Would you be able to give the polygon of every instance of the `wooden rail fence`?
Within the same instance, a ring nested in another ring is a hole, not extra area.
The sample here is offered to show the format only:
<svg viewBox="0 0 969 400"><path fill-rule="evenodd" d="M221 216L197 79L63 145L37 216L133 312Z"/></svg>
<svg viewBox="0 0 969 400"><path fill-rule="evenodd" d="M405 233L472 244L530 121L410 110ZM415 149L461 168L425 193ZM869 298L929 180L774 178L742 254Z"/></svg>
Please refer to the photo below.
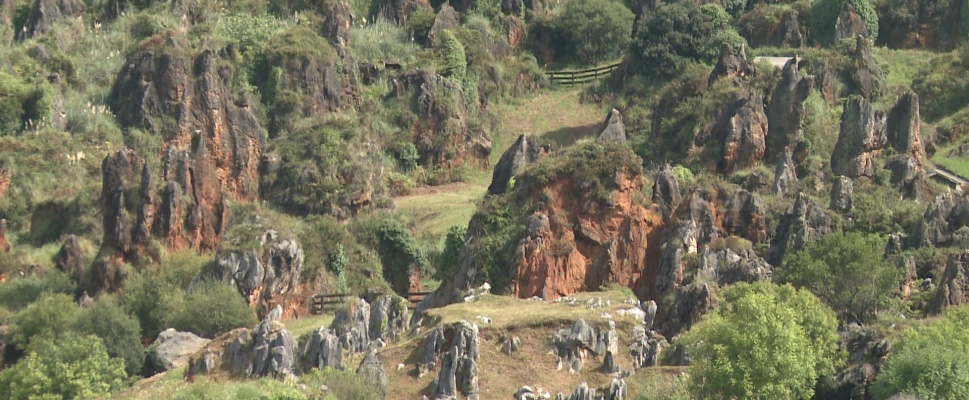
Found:
<svg viewBox="0 0 969 400"><path fill-rule="evenodd" d="M593 81L603 77L607 76L619 67L620 63L616 63L608 65L589 69L573 71L565 71L545 72L552 84L563 85L572 85L585 83Z"/></svg>
<svg viewBox="0 0 969 400"><path fill-rule="evenodd" d="M349 293L335 293L333 294L319 294L312 296L311 301L310 313L316 315L321 314L328 307L332 308L345 303L349 299L354 296ZM407 294L408 308L411 310L415 309L417 304L432 292L412 292ZM379 294L375 293L363 293L360 297L365 299L369 302L373 301Z"/></svg>

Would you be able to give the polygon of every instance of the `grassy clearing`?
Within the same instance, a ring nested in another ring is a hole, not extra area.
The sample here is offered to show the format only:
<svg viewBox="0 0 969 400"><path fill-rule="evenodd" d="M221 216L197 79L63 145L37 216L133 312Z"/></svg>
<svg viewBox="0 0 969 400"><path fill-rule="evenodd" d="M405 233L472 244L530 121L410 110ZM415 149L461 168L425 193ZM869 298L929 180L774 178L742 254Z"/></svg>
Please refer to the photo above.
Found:
<svg viewBox="0 0 969 400"><path fill-rule="evenodd" d="M969 160L961 158L948 157L941 155L947 153L947 151L939 151L936 156L931 159L936 164L949 170L963 177L969 177Z"/></svg>

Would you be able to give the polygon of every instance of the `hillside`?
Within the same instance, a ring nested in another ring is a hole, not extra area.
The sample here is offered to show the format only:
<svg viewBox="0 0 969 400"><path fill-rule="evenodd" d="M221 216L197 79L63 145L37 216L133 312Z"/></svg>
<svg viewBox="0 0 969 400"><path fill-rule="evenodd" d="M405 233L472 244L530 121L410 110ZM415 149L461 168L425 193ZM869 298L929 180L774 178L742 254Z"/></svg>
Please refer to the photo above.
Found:
<svg viewBox="0 0 969 400"><path fill-rule="evenodd" d="M312 0L0 0L0 392L4 398L243 399L848 399L969 399L969 267L969 134L969 3L963 0Z"/></svg>

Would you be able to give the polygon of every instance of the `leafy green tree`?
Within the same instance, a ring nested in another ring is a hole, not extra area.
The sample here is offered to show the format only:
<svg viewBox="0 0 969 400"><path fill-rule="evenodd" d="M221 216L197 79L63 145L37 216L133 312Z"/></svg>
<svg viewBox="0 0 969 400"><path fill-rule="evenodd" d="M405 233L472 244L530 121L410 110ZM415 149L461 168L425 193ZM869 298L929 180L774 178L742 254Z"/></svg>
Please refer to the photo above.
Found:
<svg viewBox="0 0 969 400"><path fill-rule="evenodd" d="M811 17L811 33L819 42L827 44L832 42L834 38L834 32L837 20L845 4L850 4L864 21L865 25L870 37L873 41L877 39L878 35L878 16L874 6L870 0L816 0L813 5Z"/></svg>
<svg viewBox="0 0 969 400"><path fill-rule="evenodd" d="M707 316L682 339L688 347L693 358L692 391L699 398L732 399L780 399L811 398L818 377L833 373L835 362L839 359L837 321L834 313L809 292L795 289L789 285L781 286L763 282L754 284L741 283L727 288L723 293L723 302L716 312Z"/></svg>
<svg viewBox="0 0 969 400"><path fill-rule="evenodd" d="M426 255L405 225L398 220L388 219L378 229L378 251L383 267L384 275L397 293L406 293L408 289L408 273L411 265L415 265L423 272L427 271L429 263Z"/></svg>
<svg viewBox="0 0 969 400"><path fill-rule="evenodd" d="M622 2L615 0L571 0L565 4L564 9L556 20L557 29L567 41L566 48L571 50L580 61L587 63L596 63L615 58L619 56L628 43L632 30L634 15Z"/></svg>
<svg viewBox="0 0 969 400"><path fill-rule="evenodd" d="M877 236L853 232L839 234L831 234L809 244L802 250L789 256L782 268L775 270L775 279L781 283L790 283L799 288L807 288L834 309L839 311L842 317L859 322L870 320L879 308L884 309L890 305L892 295L900 285L900 270L883 259L884 241Z"/></svg>
<svg viewBox="0 0 969 400"><path fill-rule="evenodd" d="M720 45L725 42L731 44L735 51L739 51L738 45L745 43L731 26L729 15L717 4L707 4L699 6L691 2L679 2L675 3L663 3L641 21L632 44L631 51L644 75L671 77L684 65L691 61L714 62L719 54Z"/></svg>
<svg viewBox="0 0 969 400"><path fill-rule="evenodd" d="M248 327L255 324L255 317L245 300L233 287L215 280L202 280L195 285L185 298L185 306L181 313L173 317L170 325L178 330L192 332L207 338L213 338L222 333L241 327Z"/></svg>
<svg viewBox="0 0 969 400"><path fill-rule="evenodd" d="M435 276L438 280L449 279L452 269L457 265L459 255L463 247L467 229L463 226L457 225L448 229L445 240L445 245L443 250L439 257L438 267Z"/></svg>
<svg viewBox="0 0 969 400"><path fill-rule="evenodd" d="M10 343L22 349L26 349L33 341L46 338L56 338L67 328L73 326L80 314L80 310L71 297L65 294L44 294L34 303L15 315L9 329Z"/></svg>
<svg viewBox="0 0 969 400"><path fill-rule="evenodd" d="M76 325L76 331L82 334L94 335L102 339L109 356L124 360L125 370L129 376L137 375L141 370L144 363L145 353L141 343L141 330L138 320L130 315L125 313L123 309L113 302L102 299L91 309L81 315Z"/></svg>
<svg viewBox="0 0 969 400"><path fill-rule="evenodd" d="M459 83L463 83L467 76L467 58L463 44L459 41L453 32L449 30L443 30L437 38L435 45L441 53L445 62L443 76L448 77Z"/></svg>
<svg viewBox="0 0 969 400"><path fill-rule="evenodd" d="M47 338L39 339L31 345L31 352L22 360L0 373L0 392L6 398L13 400L56 399L85 399L104 398L124 387L126 378L124 362L120 359L110 357L101 339L95 336L64 335L57 339Z"/></svg>
<svg viewBox="0 0 969 400"><path fill-rule="evenodd" d="M922 399L969 399L969 307L964 306L950 310L941 318L927 325L910 328L903 332L900 339L894 344L891 354L871 387L873 398L880 400L889 398L897 394L912 394Z"/></svg>

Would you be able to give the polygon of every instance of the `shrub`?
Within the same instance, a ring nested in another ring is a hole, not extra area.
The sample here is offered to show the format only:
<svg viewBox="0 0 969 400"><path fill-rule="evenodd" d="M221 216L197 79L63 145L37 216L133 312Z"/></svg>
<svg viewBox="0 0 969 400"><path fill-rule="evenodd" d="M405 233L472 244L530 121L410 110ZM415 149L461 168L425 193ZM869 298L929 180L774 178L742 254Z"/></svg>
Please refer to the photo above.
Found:
<svg viewBox="0 0 969 400"><path fill-rule="evenodd" d="M19 131L29 124L33 126L39 126L42 122L49 121L52 108L53 95L51 86L45 83L33 84L21 80L4 72L0 71L0 93L4 93L0 98L0 136L14 133Z"/></svg>
<svg viewBox="0 0 969 400"><path fill-rule="evenodd" d="M378 251L383 267L384 276L398 293L407 293L408 287L404 286L408 283L408 273L410 265L416 265L422 273L427 273L429 265L427 257L405 225L397 220L389 219L383 222L377 232L379 244Z"/></svg>
<svg viewBox="0 0 969 400"><path fill-rule="evenodd" d="M11 344L21 349L26 349L34 341L48 338L52 339L60 337L62 333L66 333L65 328L73 326L80 314L80 309L74 302L70 296L63 294L44 294L37 301L15 315L10 325L8 335Z"/></svg>
<svg viewBox="0 0 969 400"><path fill-rule="evenodd" d="M170 326L170 321L177 315L181 313L184 306L184 292L183 288L167 280L161 274L147 273L129 278L119 300L121 307L129 314L135 317L141 326L144 337L154 338L163 330Z"/></svg>
<svg viewBox="0 0 969 400"><path fill-rule="evenodd" d="M775 279L781 283L790 283L797 287L808 289L840 313L842 317L859 322L869 321L878 309L885 309L900 285L901 279L898 269L883 259L884 240L877 236L850 232L843 234L831 234L809 244L800 251L791 255L775 273Z"/></svg>
<svg viewBox="0 0 969 400"><path fill-rule="evenodd" d="M47 338L39 339L32 347L32 351L24 359L0 373L0 393L4 393L6 398L13 400L44 399L83 399L104 398L123 387L126 379L124 361L109 357L102 340L95 336L65 335L58 339Z"/></svg>
<svg viewBox="0 0 969 400"><path fill-rule="evenodd" d="M729 23L729 16L718 6L714 4L699 6L690 2L663 3L646 18L640 21L640 25L632 44L632 52L644 75L668 77L675 75L677 71L690 61L714 62L719 52L720 44L726 41L733 44L742 43ZM710 49L716 49L716 54L711 54Z"/></svg>
<svg viewBox="0 0 969 400"><path fill-rule="evenodd" d="M352 46L351 48L358 61L367 61L375 63L388 59L395 59L405 64L413 63L416 59L417 47L411 40L407 30L383 18L379 18L374 22L361 27L357 26L351 27L350 32Z"/></svg>
<svg viewBox="0 0 969 400"><path fill-rule="evenodd" d="M440 255L435 276L436 279L441 280L449 279L453 270L457 265L459 261L459 255L464 246L464 242L467 230L466 227L457 225L448 229L445 239L444 249Z"/></svg>
<svg viewBox="0 0 969 400"><path fill-rule="evenodd" d="M817 378L834 372L834 364L839 356L838 347L837 320L834 313L809 292L795 289L789 285L779 286L764 282L755 284L742 283L727 288L723 293L723 302L716 312L706 317L681 339L688 347L693 360L692 389L699 398L761 398L766 399L811 398Z"/></svg>
<svg viewBox="0 0 969 400"><path fill-rule="evenodd" d="M56 270L47 271L41 276L31 276L19 279L12 279L0 284L0 305L11 310L18 310L28 306L45 294L69 294L74 292L74 288L68 275Z"/></svg>
<svg viewBox="0 0 969 400"><path fill-rule="evenodd" d="M958 399L969 398L969 332L969 307L963 306L948 311L943 317L927 325L910 328L903 332L900 339L894 343L891 353L871 387L872 398L880 400L892 398L896 394L909 393L923 399Z"/></svg>
<svg viewBox="0 0 969 400"><path fill-rule="evenodd" d="M418 6L416 10L413 11L407 23L407 28L413 38L420 43L426 45L428 44L428 36L433 25L436 15L431 7Z"/></svg>
<svg viewBox="0 0 969 400"><path fill-rule="evenodd" d="M96 306L82 314L76 324L76 331L82 334L94 335L101 339L105 345L105 350L109 356L123 360L125 364L125 370L129 376L135 376L141 371L145 358L145 353L141 343L141 329L137 319L125 313L123 309L109 300L101 299Z"/></svg>
<svg viewBox="0 0 969 400"><path fill-rule="evenodd" d="M219 281L203 280L194 285L185 298L185 307L180 313L174 316L171 322L171 326L180 331L188 331L207 338L212 338L236 328L253 326L255 322L255 316L243 297L232 287Z"/></svg>
<svg viewBox="0 0 969 400"><path fill-rule="evenodd" d="M820 42L826 44L830 44L834 39L835 25L843 7L846 3L852 5L859 15L864 21L870 37L873 41L878 39L878 17L875 8L869 0L817 0L813 6L811 18L811 32L815 39Z"/></svg>
<svg viewBox="0 0 969 400"><path fill-rule="evenodd" d="M457 38L451 30L443 30L439 36L435 45L442 54L445 61L444 69L442 72L442 76L450 78L459 84L464 82L467 76L467 59L463 44Z"/></svg>
<svg viewBox="0 0 969 400"><path fill-rule="evenodd" d="M632 30L634 15L623 3L617 0L572 0L567 2L556 21L556 28L566 40L565 47L573 52L576 58L585 63L597 63L618 57L626 47Z"/></svg>

